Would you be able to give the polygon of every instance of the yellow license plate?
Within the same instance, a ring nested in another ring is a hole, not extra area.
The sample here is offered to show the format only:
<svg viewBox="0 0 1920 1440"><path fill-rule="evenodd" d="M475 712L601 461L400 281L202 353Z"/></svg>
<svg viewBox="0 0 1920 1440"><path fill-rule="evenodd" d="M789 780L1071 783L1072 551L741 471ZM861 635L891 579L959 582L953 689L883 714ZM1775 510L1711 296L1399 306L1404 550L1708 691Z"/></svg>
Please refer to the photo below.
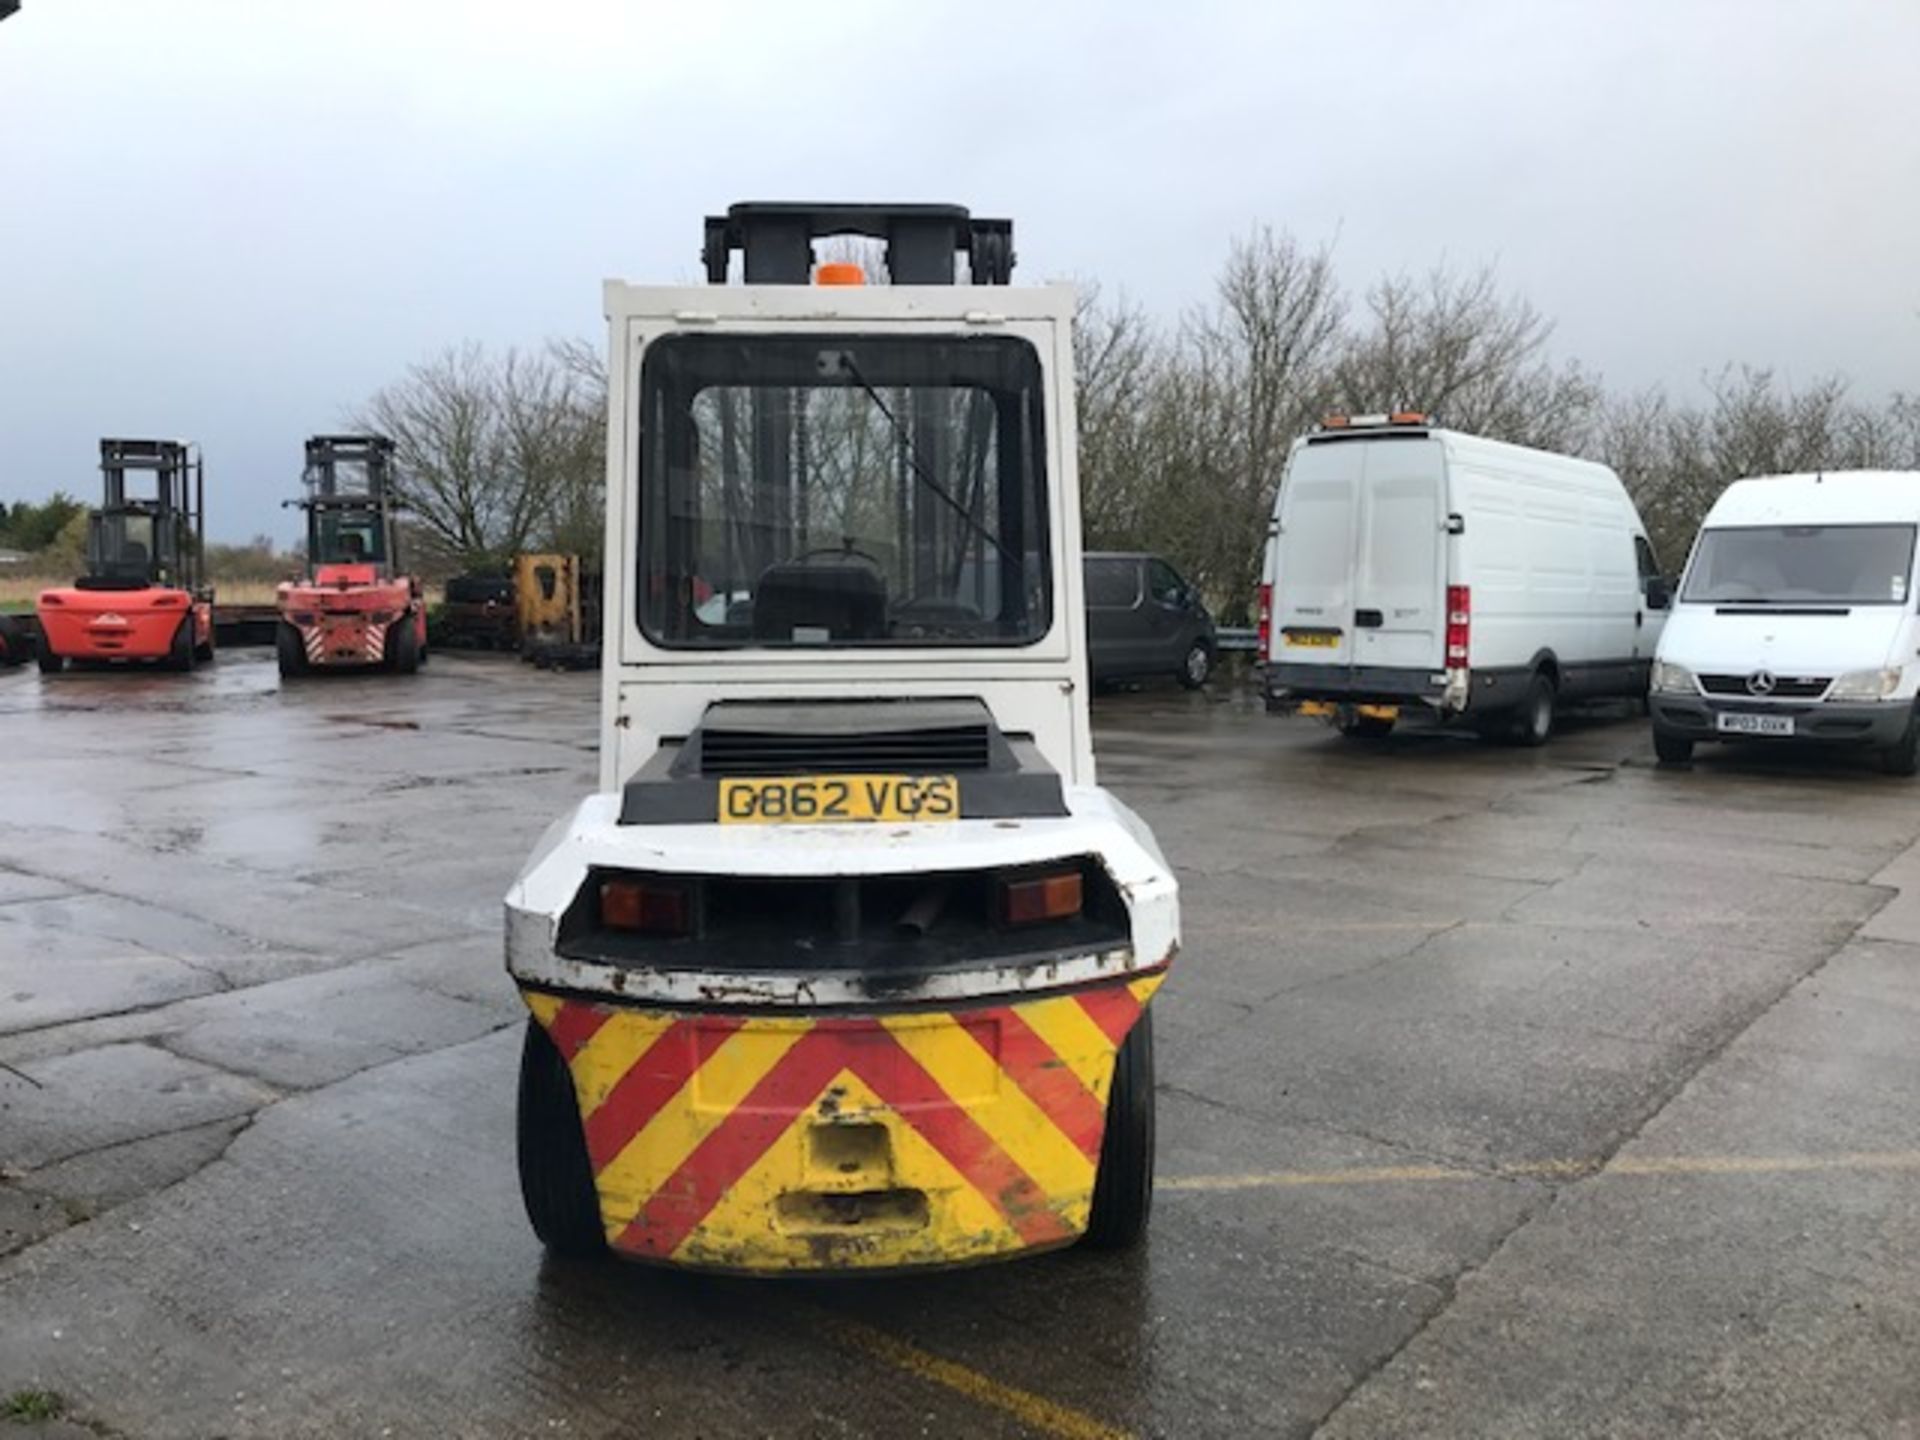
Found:
<svg viewBox="0 0 1920 1440"><path fill-rule="evenodd" d="M719 784L718 821L723 824L839 823L854 822L930 822L958 820L960 812L958 779L951 775L866 775L862 774L750 779L722 779Z"/></svg>
<svg viewBox="0 0 1920 1440"><path fill-rule="evenodd" d="M1282 634L1287 645L1297 647L1318 648L1335 648L1339 643L1340 636L1338 632L1297 632L1287 631Z"/></svg>

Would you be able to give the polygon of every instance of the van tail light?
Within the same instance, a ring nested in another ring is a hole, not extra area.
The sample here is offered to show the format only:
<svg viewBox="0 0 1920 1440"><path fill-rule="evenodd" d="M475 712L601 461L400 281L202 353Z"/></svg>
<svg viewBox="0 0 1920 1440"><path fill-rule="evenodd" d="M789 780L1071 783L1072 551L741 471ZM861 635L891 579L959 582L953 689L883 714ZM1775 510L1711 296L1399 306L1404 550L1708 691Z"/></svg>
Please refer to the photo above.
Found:
<svg viewBox="0 0 1920 1440"><path fill-rule="evenodd" d="M1465 669L1469 663L1470 625L1471 619L1470 586L1448 586L1446 592L1446 615L1445 638L1446 667L1450 669Z"/></svg>
<svg viewBox="0 0 1920 1440"><path fill-rule="evenodd" d="M692 910L690 889L686 884L631 877L602 879L599 888L599 916L602 929L660 936L684 936L690 931Z"/></svg>
<svg viewBox="0 0 1920 1440"><path fill-rule="evenodd" d="M1270 654L1272 622L1272 596L1273 586L1269 583L1259 585L1257 616L1257 638L1258 654L1263 658Z"/></svg>
<svg viewBox="0 0 1920 1440"><path fill-rule="evenodd" d="M1083 906L1083 885L1080 870L1069 870L1003 880L1001 884L1001 914L1006 925L1017 926L1070 918L1080 914Z"/></svg>

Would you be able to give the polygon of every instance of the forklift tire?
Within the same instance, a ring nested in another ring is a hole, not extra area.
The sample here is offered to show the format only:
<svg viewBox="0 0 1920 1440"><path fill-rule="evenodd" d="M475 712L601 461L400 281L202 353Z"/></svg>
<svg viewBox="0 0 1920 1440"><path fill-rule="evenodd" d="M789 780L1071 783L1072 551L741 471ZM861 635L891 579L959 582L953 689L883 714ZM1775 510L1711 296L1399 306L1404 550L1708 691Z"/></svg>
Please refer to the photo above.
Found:
<svg viewBox="0 0 1920 1440"><path fill-rule="evenodd" d="M168 652L163 663L166 669L177 672L191 672L194 667L196 656L192 617L190 613L182 621L176 631Z"/></svg>
<svg viewBox="0 0 1920 1440"><path fill-rule="evenodd" d="M391 627L388 633L386 658L390 669L401 674L411 674L417 671L420 659L420 643L414 620L411 616L405 616Z"/></svg>
<svg viewBox="0 0 1920 1440"><path fill-rule="evenodd" d="M65 667L65 658L53 652L43 636L37 647L37 660L40 671L45 675L59 674Z"/></svg>
<svg viewBox="0 0 1920 1440"><path fill-rule="evenodd" d="M1145 1234L1151 1211L1155 1161L1155 1110L1152 1014L1150 1009L1143 1012L1117 1054L1089 1221L1083 1242L1093 1249L1122 1250L1135 1246Z"/></svg>
<svg viewBox="0 0 1920 1440"><path fill-rule="evenodd" d="M276 639L275 644L279 673L283 679L307 674L309 664L302 639L297 629L283 621L276 628Z"/></svg>
<svg viewBox="0 0 1920 1440"><path fill-rule="evenodd" d="M517 1165L524 1207L535 1234L550 1251L565 1257L588 1258L601 1254L607 1247L572 1076L557 1048L537 1020L528 1019L523 1048L517 1102Z"/></svg>

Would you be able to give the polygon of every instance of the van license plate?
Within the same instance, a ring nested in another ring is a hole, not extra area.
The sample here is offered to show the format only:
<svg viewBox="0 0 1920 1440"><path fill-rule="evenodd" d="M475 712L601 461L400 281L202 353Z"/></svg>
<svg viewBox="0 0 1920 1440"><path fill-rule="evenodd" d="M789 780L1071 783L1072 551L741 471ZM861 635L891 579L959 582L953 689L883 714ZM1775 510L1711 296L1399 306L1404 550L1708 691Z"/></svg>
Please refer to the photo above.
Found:
<svg viewBox="0 0 1920 1440"><path fill-rule="evenodd" d="M1288 646L1314 648L1333 648L1338 646L1340 639L1340 631L1303 631L1285 630L1282 637Z"/></svg>
<svg viewBox="0 0 1920 1440"><path fill-rule="evenodd" d="M951 775L897 775L861 774L751 779L724 779L719 782L718 821L722 824L814 824L860 822L932 822L957 820L960 814L958 779Z"/></svg>
<svg viewBox="0 0 1920 1440"><path fill-rule="evenodd" d="M1726 733L1778 736L1792 736L1795 732L1794 717L1743 713L1721 713L1716 716L1716 727L1719 732Z"/></svg>

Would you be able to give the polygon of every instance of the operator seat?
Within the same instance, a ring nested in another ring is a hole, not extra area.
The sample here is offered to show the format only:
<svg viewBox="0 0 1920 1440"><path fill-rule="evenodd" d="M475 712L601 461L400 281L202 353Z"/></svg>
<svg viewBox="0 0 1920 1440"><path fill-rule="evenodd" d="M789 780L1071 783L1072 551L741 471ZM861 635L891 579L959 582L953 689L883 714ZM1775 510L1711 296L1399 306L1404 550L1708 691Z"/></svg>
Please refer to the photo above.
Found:
<svg viewBox="0 0 1920 1440"><path fill-rule="evenodd" d="M887 620L886 581L872 563L853 556L835 556L778 562L762 572L755 587L752 608L752 637L758 641L793 642L824 637L836 641L885 639Z"/></svg>

